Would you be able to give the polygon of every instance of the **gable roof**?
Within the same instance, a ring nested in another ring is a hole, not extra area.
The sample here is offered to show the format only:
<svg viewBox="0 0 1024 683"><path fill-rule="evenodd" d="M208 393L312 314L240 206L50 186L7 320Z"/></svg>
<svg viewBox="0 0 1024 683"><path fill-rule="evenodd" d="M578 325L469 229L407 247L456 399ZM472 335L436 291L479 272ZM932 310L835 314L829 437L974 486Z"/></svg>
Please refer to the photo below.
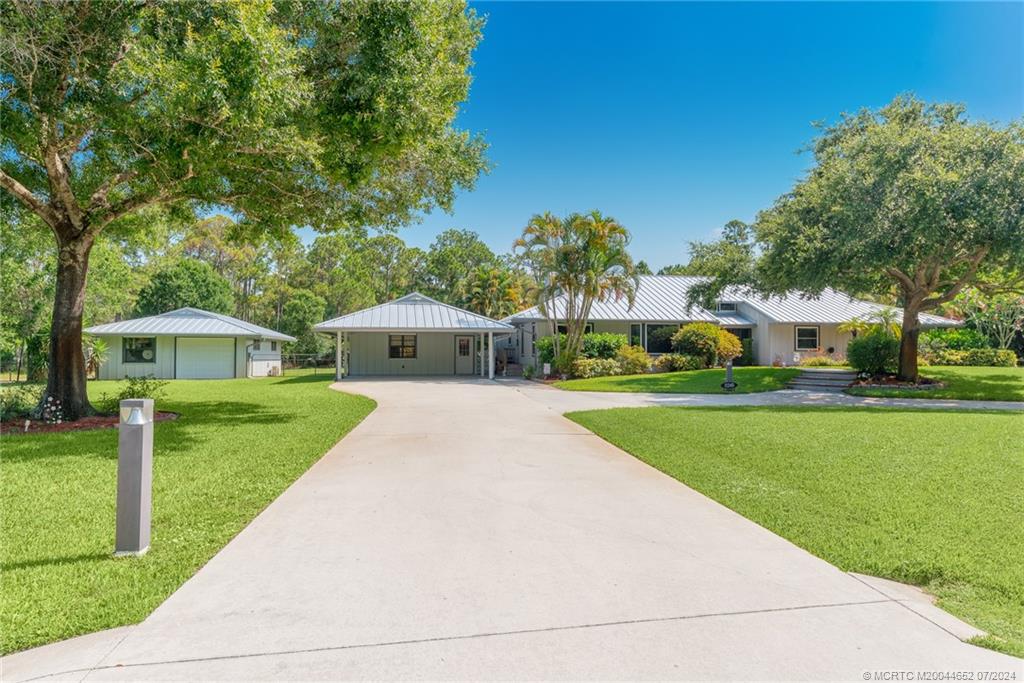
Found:
<svg viewBox="0 0 1024 683"><path fill-rule="evenodd" d="M348 331L437 331L462 330L483 331L510 331L511 326L482 315L440 302L417 292L413 292L398 299L322 322L314 326L315 331L325 332Z"/></svg>
<svg viewBox="0 0 1024 683"><path fill-rule="evenodd" d="M98 325L86 329L85 331L98 336L113 335L163 335L209 337L245 337L294 342L296 338L225 315L189 307L185 307L157 315Z"/></svg>
<svg viewBox="0 0 1024 683"><path fill-rule="evenodd" d="M708 279L697 276L641 275L632 310L626 300L594 302L589 321L669 322L687 322L706 321L726 326L751 325L742 312L714 312L700 306L687 307L687 293L692 286ZM721 301L743 303L775 323L818 324L840 323L869 316L877 311L894 307L854 299L845 293L829 288L816 297L797 292L782 296L763 297L738 287L729 287L720 296ZM922 327L960 326L958 321L935 315L922 313L920 317ZM506 322L528 322L546 319L536 306L506 318ZM554 305L560 315L564 313L564 297Z"/></svg>

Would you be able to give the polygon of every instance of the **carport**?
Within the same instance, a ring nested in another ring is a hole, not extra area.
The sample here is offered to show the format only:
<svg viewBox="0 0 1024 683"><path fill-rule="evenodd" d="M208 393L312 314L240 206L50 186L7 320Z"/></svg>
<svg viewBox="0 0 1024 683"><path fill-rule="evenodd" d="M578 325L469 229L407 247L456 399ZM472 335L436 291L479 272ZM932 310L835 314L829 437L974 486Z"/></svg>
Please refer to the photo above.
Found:
<svg viewBox="0 0 1024 683"><path fill-rule="evenodd" d="M348 376L431 376L474 375L495 377L495 335L512 334L512 326L473 312L443 303L416 292L390 302L344 315L318 324L314 327L315 331L334 335L336 344L336 380Z"/></svg>

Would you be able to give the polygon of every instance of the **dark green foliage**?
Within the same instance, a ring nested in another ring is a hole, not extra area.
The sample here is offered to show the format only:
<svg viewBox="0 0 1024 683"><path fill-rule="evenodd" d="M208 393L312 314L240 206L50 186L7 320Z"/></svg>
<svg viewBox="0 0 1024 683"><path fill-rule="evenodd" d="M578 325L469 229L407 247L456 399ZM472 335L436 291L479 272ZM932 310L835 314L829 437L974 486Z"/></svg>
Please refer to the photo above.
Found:
<svg viewBox="0 0 1024 683"><path fill-rule="evenodd" d="M580 356L584 358L591 358L610 359L615 358L620 348L628 344L627 336L622 334L608 333L589 333L584 335ZM554 341L552 336L539 338L535 343L539 363L554 363ZM563 344L565 340L565 334L559 335Z"/></svg>
<svg viewBox="0 0 1024 683"><path fill-rule="evenodd" d="M898 363L900 345L898 340L893 336L880 331L872 331L851 340L847 347L847 358L850 365L859 372L866 373L874 376L894 372Z"/></svg>
<svg viewBox="0 0 1024 683"><path fill-rule="evenodd" d="M673 350L672 338L679 328L673 325L665 325L667 326L651 329L652 326L648 326L647 343L647 347L651 353L666 353Z"/></svg>
<svg viewBox="0 0 1024 683"><path fill-rule="evenodd" d="M921 355L925 360L933 365L950 366L981 366L1004 367L1015 367L1019 361L1014 351L1007 349L975 348L964 350L955 350L951 349L934 351Z"/></svg>
<svg viewBox="0 0 1024 683"><path fill-rule="evenodd" d="M991 347L989 339L984 334L972 328L939 328L924 331L921 335L919 341L919 349L922 355L929 352L947 349L954 350L982 349Z"/></svg>
<svg viewBox="0 0 1024 683"><path fill-rule="evenodd" d="M753 349L753 339L749 337L740 340L742 349L742 352L739 358L734 361L734 365L743 366L750 366L755 365L755 359Z"/></svg>
<svg viewBox="0 0 1024 683"><path fill-rule="evenodd" d="M234 313L234 303L232 290L229 282L215 272L210 264L192 259L183 259L177 263L156 273L140 292L136 307L136 313L140 316L156 315L184 307L191 307L228 315Z"/></svg>
<svg viewBox="0 0 1024 683"><path fill-rule="evenodd" d="M305 289L293 292L283 308L280 332L296 337L298 341L290 344L290 351L296 353L319 354L326 348L327 342L322 336L313 331L313 326L324 319L326 307L326 303L324 299Z"/></svg>

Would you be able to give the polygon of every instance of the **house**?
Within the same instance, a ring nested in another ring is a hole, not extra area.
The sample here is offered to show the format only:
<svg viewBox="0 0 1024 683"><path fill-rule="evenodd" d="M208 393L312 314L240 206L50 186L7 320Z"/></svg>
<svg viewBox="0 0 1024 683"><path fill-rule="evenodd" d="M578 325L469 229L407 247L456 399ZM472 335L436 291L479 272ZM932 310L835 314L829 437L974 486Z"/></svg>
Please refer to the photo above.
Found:
<svg viewBox="0 0 1024 683"><path fill-rule="evenodd" d="M281 373L281 343L296 341L293 337L228 316L194 308L182 308L162 314L94 326L84 331L108 341L110 351L107 359L99 368L99 379L121 379L127 376L151 376L167 379L211 379L276 375Z"/></svg>
<svg viewBox="0 0 1024 683"><path fill-rule="evenodd" d="M512 326L472 312L439 302L418 292L414 292L393 301L328 320L313 326L316 331L334 335L336 340L336 376L396 375L413 376L476 375L493 377L495 373L495 335L510 335L515 330Z"/></svg>
<svg viewBox="0 0 1024 683"><path fill-rule="evenodd" d="M838 331L839 325L857 318L865 318L890 307L855 299L839 291L827 289L815 297L796 292L785 296L762 297L740 288L728 288L713 308L686 305L690 287L705 279L693 276L650 275L641 277L632 308L626 299L594 302L587 325L587 331L627 334L631 343L642 346L649 352L655 354L669 351L668 335L683 324L700 321L714 323L732 332L751 346L754 362L759 365L795 365L808 356L823 355L844 356L852 334ZM503 319L515 328L515 333L508 338L506 351L512 360L525 366L538 364L534 342L541 337L552 335L551 323L536 306ZM935 315L921 314L922 327L950 327L960 325L957 321ZM555 301L555 311L564 312L564 302Z"/></svg>

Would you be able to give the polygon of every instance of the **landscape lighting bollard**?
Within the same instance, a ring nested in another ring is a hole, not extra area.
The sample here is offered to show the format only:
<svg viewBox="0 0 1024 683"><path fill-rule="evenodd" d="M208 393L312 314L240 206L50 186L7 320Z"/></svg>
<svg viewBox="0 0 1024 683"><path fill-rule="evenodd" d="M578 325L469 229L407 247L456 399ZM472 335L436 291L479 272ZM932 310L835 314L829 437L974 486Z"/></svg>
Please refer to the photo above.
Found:
<svg viewBox="0 0 1024 683"><path fill-rule="evenodd" d="M148 550L150 542L152 495L153 399L127 399L121 401L119 427L115 556L140 556Z"/></svg>
<svg viewBox="0 0 1024 683"><path fill-rule="evenodd" d="M738 385L733 378L733 363L731 359L726 362L725 371L726 369L726 380L721 384L722 388L729 392L733 391Z"/></svg>

